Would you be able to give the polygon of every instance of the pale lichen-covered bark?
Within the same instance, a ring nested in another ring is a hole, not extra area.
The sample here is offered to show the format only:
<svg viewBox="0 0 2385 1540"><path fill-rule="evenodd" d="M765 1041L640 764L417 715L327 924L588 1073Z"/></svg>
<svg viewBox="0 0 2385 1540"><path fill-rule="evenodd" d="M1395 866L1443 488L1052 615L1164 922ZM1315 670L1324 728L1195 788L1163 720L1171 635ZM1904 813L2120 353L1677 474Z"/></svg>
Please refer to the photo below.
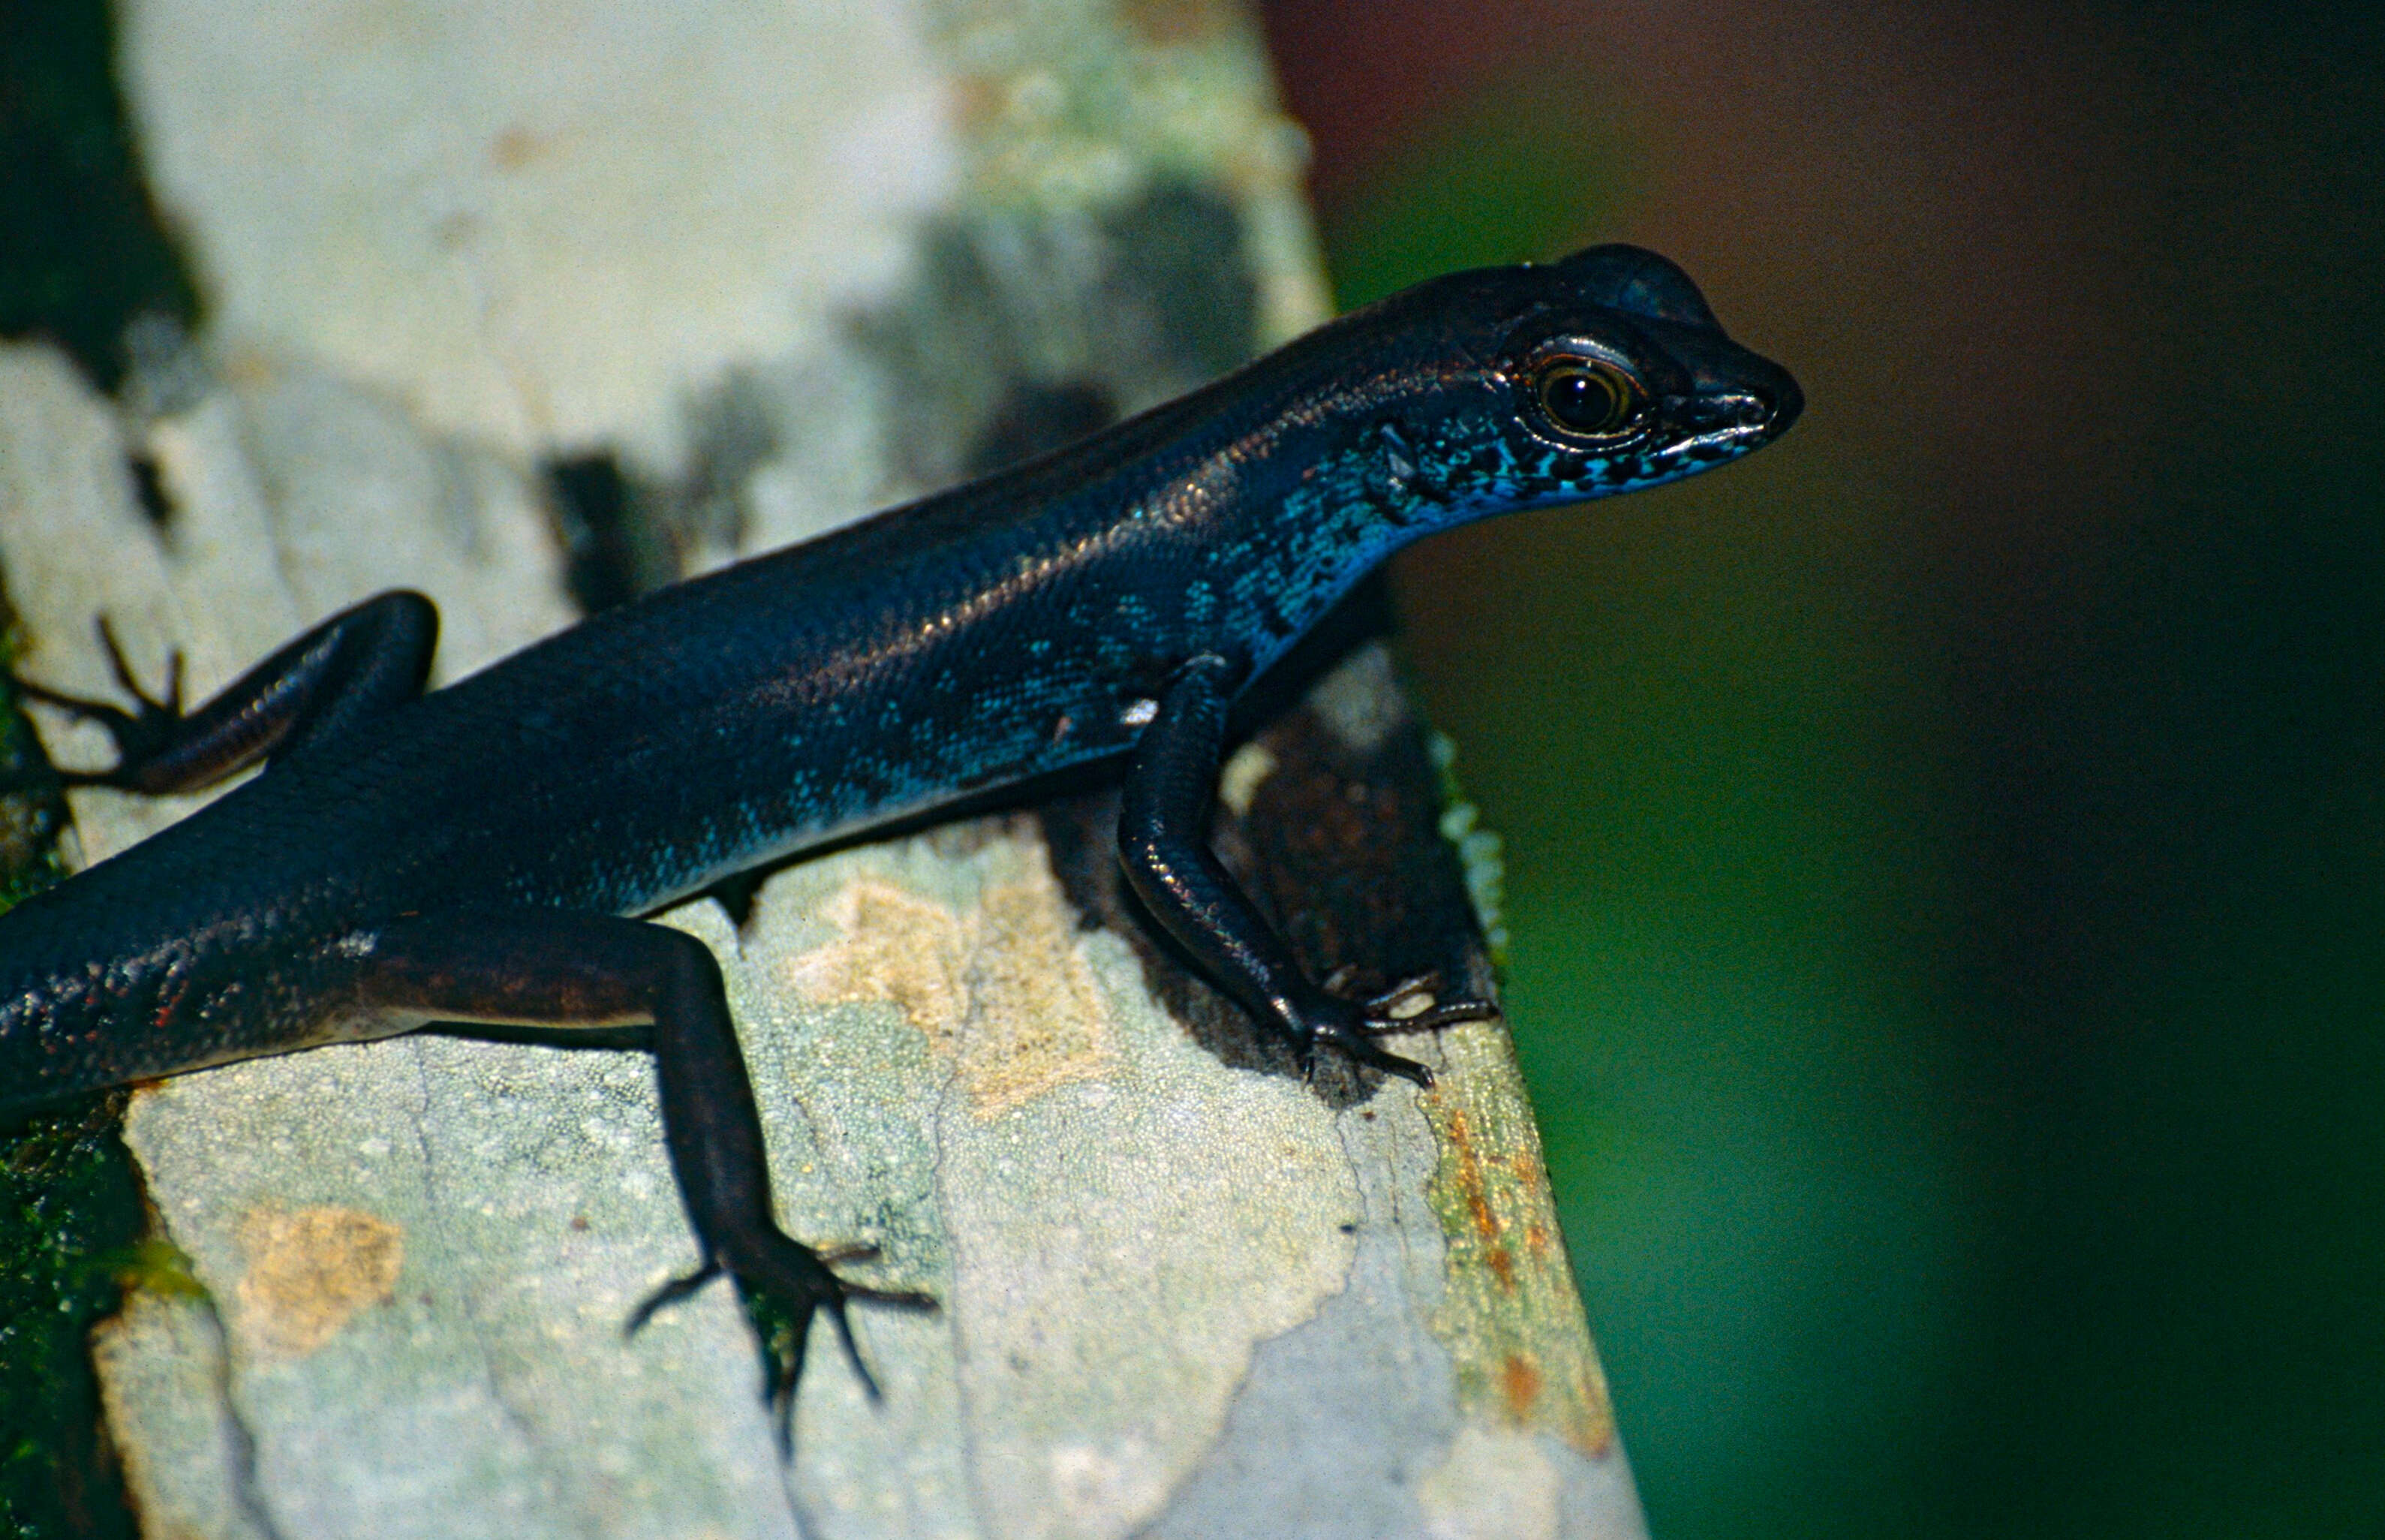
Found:
<svg viewBox="0 0 2385 1540"><path fill-rule="evenodd" d="M870 1277L936 1293L941 1315L859 1317L886 1397L874 1407L822 1336L803 1387L793 1464L773 1449L751 1332L722 1287L622 1337L631 1306L691 1257L642 1058L421 1038L325 1050L185 1077L140 1093L126 1123L162 1223L208 1297L137 1295L97 1347L113 1430L148 1534L185 1535L1632 1535L1642 1533L1503 1027L1478 1025L1400 1045L1442 1070L1435 1091L1296 1077L1150 940L1118 891L1099 792L799 864L764 883L740 922L708 898L669 914L721 957L767 1121L784 1222L797 1236L879 1245ZM647 579L798 537L1185 387L1320 317L1320 289L1296 192L1297 134L1275 115L1248 20L1201 0L955 0L903 6L397 7L365 0L235 8L148 0L128 10L125 73L160 194L190 244L214 318L192 382L103 402L39 347L0 351L0 560L35 678L105 694L89 617L106 611L144 669L179 645L202 693L321 613L398 582L431 592L446 617L440 675L455 678L570 618L540 464L560 455L614 456ZM1428 963L1487 985L1429 757L1378 645L1359 644L1228 766L1219 840L1317 968ZM185 808L89 792L72 799L81 859L119 849ZM104 758L93 732L43 719L55 758ZM154 462L167 518L144 516L128 466Z"/></svg>

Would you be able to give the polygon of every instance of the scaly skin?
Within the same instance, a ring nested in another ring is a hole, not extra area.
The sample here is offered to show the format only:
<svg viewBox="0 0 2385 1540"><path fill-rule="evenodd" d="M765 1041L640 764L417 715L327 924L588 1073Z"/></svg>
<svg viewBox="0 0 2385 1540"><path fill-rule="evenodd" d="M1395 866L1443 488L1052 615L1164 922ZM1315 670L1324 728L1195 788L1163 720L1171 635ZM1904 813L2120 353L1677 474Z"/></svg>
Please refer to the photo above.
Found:
<svg viewBox="0 0 2385 1540"><path fill-rule="evenodd" d="M1416 988L1359 1006L1309 982L1208 852L1202 834L1230 704L1360 578L1410 541L1480 517L1649 487L1731 459L1779 435L1802 405L1788 374L1728 340L1686 277L1652 254L1609 245L1555 264L1452 274L1343 318L1208 387L1047 457L603 613L450 688L420 694L436 625L427 600L389 594L324 623L186 718L175 693L130 711L31 691L114 729L120 764L68 779L154 792L203 783L262 757L270 770L173 828L0 916L0 1114L94 1087L449 1020L566 1027L652 1023L672 1154L709 1276L725 1270L805 1316L860 1295L775 1227L751 1096L710 958L632 920L752 867L1096 759L1123 762L1129 785L1121 855L1148 908L1266 1031L1421 1081L1422 1069L1375 1045ZM1482 1002L1442 1001L1402 1030L1486 1013Z"/></svg>

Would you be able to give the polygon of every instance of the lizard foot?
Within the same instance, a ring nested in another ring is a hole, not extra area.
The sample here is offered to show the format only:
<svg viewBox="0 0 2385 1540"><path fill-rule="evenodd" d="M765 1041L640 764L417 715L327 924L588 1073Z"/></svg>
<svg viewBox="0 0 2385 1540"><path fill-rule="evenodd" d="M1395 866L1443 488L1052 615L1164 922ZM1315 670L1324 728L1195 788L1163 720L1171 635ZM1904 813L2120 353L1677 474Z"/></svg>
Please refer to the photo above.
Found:
<svg viewBox="0 0 2385 1540"><path fill-rule="evenodd" d="M882 1399L879 1384L861 1356L848 1319L848 1304L858 1302L916 1311L937 1311L938 1301L924 1293L878 1288L840 1279L832 1264L868 1260L879 1254L875 1246L848 1246L817 1252L773 1230L741 1246L743 1257L716 1256L695 1272L666 1282L635 1308L625 1328L625 1335L638 1332L658 1309L681 1301L723 1274L733 1276L761 1340L765 1399L770 1408L782 1459L792 1457L792 1418L794 1394L805 1362L810 1327L817 1313L826 1311L852 1367L872 1402Z"/></svg>
<svg viewBox="0 0 2385 1540"><path fill-rule="evenodd" d="M163 698L151 697L136 678L106 616L96 620L97 631L118 683L135 705L131 712L115 704L64 694L11 674L9 682L19 696L98 723L113 739L119 757L114 768L92 771L48 769L16 771L0 780L0 793L44 787L110 786L127 790L144 790L141 771L175 742L183 728L183 657L178 648L170 657L169 687Z"/></svg>
<svg viewBox="0 0 2385 1540"><path fill-rule="evenodd" d="M1443 1000L1439 996L1444 982L1437 971L1413 975L1365 1001L1350 1001L1331 992L1347 983L1351 971L1343 969L1326 981L1326 1005L1317 1008L1305 1035L1295 1033L1305 1074L1313 1074L1316 1049L1328 1046L1352 1062L1405 1078L1427 1089L1433 1082L1428 1067L1383 1049L1373 1040L1394 1033L1437 1030L1462 1022L1494 1018L1500 1008L1491 1000L1468 998Z"/></svg>

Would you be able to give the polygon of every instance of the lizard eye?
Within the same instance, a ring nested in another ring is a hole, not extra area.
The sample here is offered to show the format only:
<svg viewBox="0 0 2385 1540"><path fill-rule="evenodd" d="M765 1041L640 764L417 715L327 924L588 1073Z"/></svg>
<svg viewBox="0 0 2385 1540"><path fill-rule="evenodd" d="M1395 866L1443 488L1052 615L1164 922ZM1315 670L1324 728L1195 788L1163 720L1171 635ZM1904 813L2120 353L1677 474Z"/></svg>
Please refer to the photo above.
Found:
<svg viewBox="0 0 2385 1540"><path fill-rule="evenodd" d="M1564 353L1540 360L1533 368L1531 380L1533 397L1549 421L1568 438L1612 438L1635 427L1645 408L1647 394L1635 378L1621 367L1605 359Z"/></svg>

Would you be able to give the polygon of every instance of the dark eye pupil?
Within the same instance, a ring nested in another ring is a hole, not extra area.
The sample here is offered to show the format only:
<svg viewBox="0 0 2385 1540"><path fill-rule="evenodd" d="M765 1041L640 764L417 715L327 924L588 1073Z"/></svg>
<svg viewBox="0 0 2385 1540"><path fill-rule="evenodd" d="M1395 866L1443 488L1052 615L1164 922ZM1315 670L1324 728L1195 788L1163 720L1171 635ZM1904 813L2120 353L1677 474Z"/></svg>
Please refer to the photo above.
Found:
<svg viewBox="0 0 2385 1540"><path fill-rule="evenodd" d="M1608 433L1625 426L1632 413L1629 385L1605 370L1577 365L1552 370L1542 384L1541 398L1546 412L1560 427L1582 433Z"/></svg>

